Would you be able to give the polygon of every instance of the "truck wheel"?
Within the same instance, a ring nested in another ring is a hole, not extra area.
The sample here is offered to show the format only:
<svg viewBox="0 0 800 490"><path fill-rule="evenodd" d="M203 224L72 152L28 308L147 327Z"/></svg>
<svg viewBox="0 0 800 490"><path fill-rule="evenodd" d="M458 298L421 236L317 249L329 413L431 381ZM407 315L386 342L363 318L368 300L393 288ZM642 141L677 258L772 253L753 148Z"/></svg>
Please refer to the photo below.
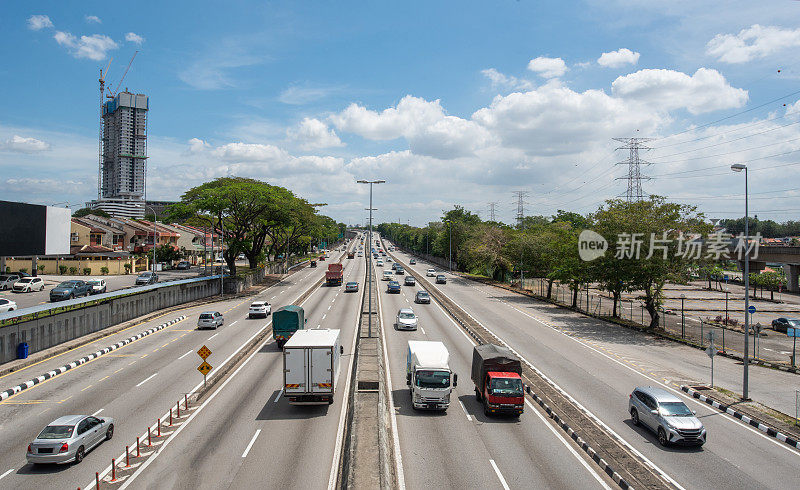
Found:
<svg viewBox="0 0 800 490"><path fill-rule="evenodd" d="M491 415L489 411L488 407L485 403L484 406L484 415L488 417Z"/></svg>

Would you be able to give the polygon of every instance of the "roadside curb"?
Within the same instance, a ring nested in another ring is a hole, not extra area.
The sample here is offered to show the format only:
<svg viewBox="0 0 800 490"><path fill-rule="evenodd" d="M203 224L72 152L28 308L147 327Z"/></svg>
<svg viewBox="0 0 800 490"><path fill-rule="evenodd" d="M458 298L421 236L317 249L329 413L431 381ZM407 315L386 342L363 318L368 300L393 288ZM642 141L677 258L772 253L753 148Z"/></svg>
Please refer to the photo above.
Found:
<svg viewBox="0 0 800 490"><path fill-rule="evenodd" d="M83 364L120 348L124 346L174 324L187 318L184 314L181 316L123 340L89 355L50 371L30 380L1 392L0 393L0 401L4 400L15 394L25 390Z"/></svg>
<svg viewBox="0 0 800 490"><path fill-rule="evenodd" d="M771 437L775 438L794 448L800 449L800 442L792 438L761 422L741 413L726 405L718 402L705 395L700 394L699 392L685 385L681 385L680 389L695 398L746 423Z"/></svg>

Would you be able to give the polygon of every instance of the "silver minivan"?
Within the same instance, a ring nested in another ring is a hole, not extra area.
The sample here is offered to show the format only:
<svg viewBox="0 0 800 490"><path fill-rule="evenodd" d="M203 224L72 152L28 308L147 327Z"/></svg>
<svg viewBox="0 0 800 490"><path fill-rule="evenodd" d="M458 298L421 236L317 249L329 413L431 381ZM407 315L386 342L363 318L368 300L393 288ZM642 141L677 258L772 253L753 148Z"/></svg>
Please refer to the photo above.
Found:
<svg viewBox="0 0 800 490"><path fill-rule="evenodd" d="M706 430L694 411L690 410L679 397L663 389L651 387L636 387L629 396L629 411L633 424L645 426L657 434L659 443L663 446L667 446L671 444L694 445L701 446L706 442Z"/></svg>

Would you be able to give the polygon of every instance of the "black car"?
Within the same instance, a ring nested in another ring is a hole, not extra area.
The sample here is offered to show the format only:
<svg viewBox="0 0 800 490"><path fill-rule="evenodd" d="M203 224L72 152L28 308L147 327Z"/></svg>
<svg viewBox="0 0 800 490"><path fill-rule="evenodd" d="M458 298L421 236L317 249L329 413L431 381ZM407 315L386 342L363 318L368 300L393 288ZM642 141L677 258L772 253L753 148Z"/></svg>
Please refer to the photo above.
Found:
<svg viewBox="0 0 800 490"><path fill-rule="evenodd" d="M317 262L315 260L311 260L310 263L310 267L312 268L316 268L317 266Z"/></svg>
<svg viewBox="0 0 800 490"><path fill-rule="evenodd" d="M441 274L440 274L436 276L436 284L446 284L447 280L445 275Z"/></svg>
<svg viewBox="0 0 800 490"><path fill-rule="evenodd" d="M430 296L428 292L423 290L421 290L416 293L415 299L415 303L423 304L430 304L431 301Z"/></svg>
<svg viewBox="0 0 800 490"><path fill-rule="evenodd" d="M776 331L786 333L788 328L800 329L800 319L790 318L779 318L772 321L772 328Z"/></svg>
<svg viewBox="0 0 800 490"><path fill-rule="evenodd" d="M415 280L416 279L412 276L406 276L404 280L404 285L409 286L414 286L416 285Z"/></svg>
<svg viewBox="0 0 800 490"><path fill-rule="evenodd" d="M399 293L401 292L401 288L399 282L395 281L389 281L387 287L387 293Z"/></svg>

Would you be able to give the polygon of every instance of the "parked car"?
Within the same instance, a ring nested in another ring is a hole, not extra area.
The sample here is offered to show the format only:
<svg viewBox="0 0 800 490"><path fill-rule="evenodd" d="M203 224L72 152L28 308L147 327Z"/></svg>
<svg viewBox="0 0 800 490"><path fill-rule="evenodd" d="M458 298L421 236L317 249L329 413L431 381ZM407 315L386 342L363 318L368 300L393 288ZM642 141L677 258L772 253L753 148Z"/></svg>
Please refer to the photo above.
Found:
<svg viewBox="0 0 800 490"><path fill-rule="evenodd" d="M200 329L211 328L216 329L223 325L224 321L223 316L220 312L212 311L208 311L200 314L198 321L197 328Z"/></svg>
<svg viewBox="0 0 800 490"><path fill-rule="evenodd" d="M410 276L406 276L404 280L404 285L407 286L415 286L416 284L415 279L414 277L409 275Z"/></svg>
<svg viewBox="0 0 800 490"><path fill-rule="evenodd" d="M0 275L0 290L4 290L11 289L14 283L20 279L20 276L16 274L6 274L4 275Z"/></svg>
<svg viewBox="0 0 800 490"><path fill-rule="evenodd" d="M412 265L416 265L416 260L412 258L409 260L409 264Z"/></svg>
<svg viewBox="0 0 800 490"><path fill-rule="evenodd" d="M359 288L358 282L354 282L350 281L352 282L347 282L345 286L345 292L357 292Z"/></svg>
<svg viewBox="0 0 800 490"><path fill-rule="evenodd" d="M395 325L398 330L417 330L418 325L418 321L417 317L411 308L401 308L398 312L396 317L396 321Z"/></svg>
<svg viewBox="0 0 800 490"><path fill-rule="evenodd" d="M436 272L435 269L431 268L429 268L428 270L427 268L426 275L428 277L434 277L436 276Z"/></svg>
<svg viewBox="0 0 800 490"><path fill-rule="evenodd" d="M772 328L776 331L780 332L787 333L787 328L800 329L800 319L790 318L779 318L772 321Z"/></svg>
<svg viewBox="0 0 800 490"><path fill-rule="evenodd" d="M391 270L385 270L383 273L382 280L387 281L391 281L392 279L393 274Z"/></svg>
<svg viewBox="0 0 800 490"><path fill-rule="evenodd" d="M179 261L176 266L176 270L189 270L191 266L191 264L187 261Z"/></svg>
<svg viewBox="0 0 800 490"><path fill-rule="evenodd" d="M49 291L50 301L52 302L71 299L82 296L87 296L90 294L88 285L85 281L79 280L69 280L61 283Z"/></svg>
<svg viewBox="0 0 800 490"><path fill-rule="evenodd" d="M236 260L238 260L242 261L247 259L245 255L246 254L241 253L239 255L238 253Z"/></svg>
<svg viewBox="0 0 800 490"><path fill-rule="evenodd" d="M651 387L636 387L629 396L629 412L634 425L642 425L656 433L660 444L665 447L671 444L701 445L706 442L706 430L702 423L680 398L664 389Z"/></svg>
<svg viewBox="0 0 800 490"><path fill-rule="evenodd" d="M24 277L16 281L12 287L12 291L16 293L39 291L44 290L45 285L43 280L39 277Z"/></svg>
<svg viewBox="0 0 800 490"><path fill-rule="evenodd" d="M446 284L447 280L445 275L443 274L438 274L436 277L436 284Z"/></svg>
<svg viewBox="0 0 800 490"><path fill-rule="evenodd" d="M401 291L401 288L399 282L392 280L387 284L387 293L398 293L398 295Z"/></svg>
<svg viewBox="0 0 800 490"><path fill-rule="evenodd" d="M150 271L145 271L140 273L135 282L137 286L154 284L158 282L158 276L156 272Z"/></svg>
<svg viewBox="0 0 800 490"><path fill-rule="evenodd" d="M107 292L107 285L105 279L92 279L87 281L87 283L90 287L90 294L101 294Z"/></svg>
<svg viewBox="0 0 800 490"><path fill-rule="evenodd" d="M17 304L13 301L8 299L2 298L0 298L0 313L5 312L12 311L17 309Z"/></svg>
<svg viewBox="0 0 800 490"><path fill-rule="evenodd" d="M430 296L428 292L423 290L421 290L416 293L415 298L415 303L424 304L430 304L431 300L430 301Z"/></svg>
<svg viewBox="0 0 800 490"><path fill-rule="evenodd" d="M98 417L83 415L68 415L59 418L48 424L28 446L26 457L27 461L32 464L53 463L80 463L84 458L85 454L106 440L112 439L114 432L114 419L107 417Z"/></svg>

